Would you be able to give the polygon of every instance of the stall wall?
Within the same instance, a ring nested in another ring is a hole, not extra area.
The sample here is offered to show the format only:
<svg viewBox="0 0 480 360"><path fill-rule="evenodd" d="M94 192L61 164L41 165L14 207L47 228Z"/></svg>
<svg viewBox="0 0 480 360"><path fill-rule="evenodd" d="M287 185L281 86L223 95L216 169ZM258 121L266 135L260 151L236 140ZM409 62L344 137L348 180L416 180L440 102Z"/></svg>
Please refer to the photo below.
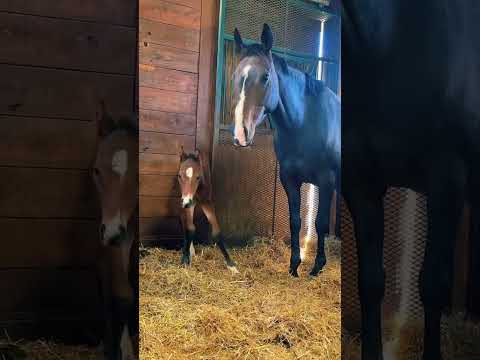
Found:
<svg viewBox="0 0 480 360"><path fill-rule="evenodd" d="M94 156L96 140L95 114L100 99L104 99L109 110L114 114L130 113L134 108L136 65L137 7L135 0L101 0L67 1L43 0L39 1L0 1L0 128L0 224L1 232L0 267L0 328L18 329L23 336L29 329L35 331L54 328L61 334L67 325L70 332L77 323L97 322L98 291L93 266L98 247L97 206L95 194L88 170Z"/></svg>
<svg viewBox="0 0 480 360"><path fill-rule="evenodd" d="M140 153L140 224L141 238L144 245L163 244L178 244L181 236L181 227L179 217L180 204L176 178L179 162L179 152L182 145L186 151L193 151L196 147L210 156L212 138L216 41L217 35L218 0L140 0L139 65Z"/></svg>

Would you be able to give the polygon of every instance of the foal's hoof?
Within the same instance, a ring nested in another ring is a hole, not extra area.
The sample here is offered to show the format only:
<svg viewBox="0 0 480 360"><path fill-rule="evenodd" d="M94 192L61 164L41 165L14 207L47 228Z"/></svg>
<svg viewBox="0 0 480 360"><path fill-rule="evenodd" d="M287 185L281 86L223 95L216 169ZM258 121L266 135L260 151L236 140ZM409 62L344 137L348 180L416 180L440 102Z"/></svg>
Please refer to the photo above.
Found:
<svg viewBox="0 0 480 360"><path fill-rule="evenodd" d="M299 277L299 275L297 269L294 269L290 268L289 270L289 274L294 277Z"/></svg>
<svg viewBox="0 0 480 360"><path fill-rule="evenodd" d="M239 274L239 272L234 261L230 260L229 259L226 263L228 270L233 274Z"/></svg>
<svg viewBox="0 0 480 360"><path fill-rule="evenodd" d="M323 270L323 268L318 267L314 266L316 267L313 267L309 274L311 275L309 276L315 276L315 277L319 275Z"/></svg>

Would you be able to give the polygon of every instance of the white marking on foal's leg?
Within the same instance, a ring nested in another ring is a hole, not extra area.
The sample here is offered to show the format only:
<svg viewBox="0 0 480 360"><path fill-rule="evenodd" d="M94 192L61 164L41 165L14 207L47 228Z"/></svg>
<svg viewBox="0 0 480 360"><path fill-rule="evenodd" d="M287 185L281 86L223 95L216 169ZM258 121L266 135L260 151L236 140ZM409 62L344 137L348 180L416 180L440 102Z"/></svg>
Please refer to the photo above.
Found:
<svg viewBox="0 0 480 360"><path fill-rule="evenodd" d="M122 177L125 175L128 169L128 153L127 151L122 149L115 152L112 158L112 171L116 173Z"/></svg>
<svg viewBox="0 0 480 360"><path fill-rule="evenodd" d="M233 274L239 274L239 272L236 266L235 265L231 266L227 265L228 270Z"/></svg>
<svg viewBox="0 0 480 360"><path fill-rule="evenodd" d="M125 324L124 326L121 339L120 346L122 353L122 360L135 360L135 356L131 339L128 328Z"/></svg>
<svg viewBox="0 0 480 360"><path fill-rule="evenodd" d="M191 242L190 245L189 251L190 255L190 258L191 260L194 255L195 257L195 250L193 242Z"/></svg>

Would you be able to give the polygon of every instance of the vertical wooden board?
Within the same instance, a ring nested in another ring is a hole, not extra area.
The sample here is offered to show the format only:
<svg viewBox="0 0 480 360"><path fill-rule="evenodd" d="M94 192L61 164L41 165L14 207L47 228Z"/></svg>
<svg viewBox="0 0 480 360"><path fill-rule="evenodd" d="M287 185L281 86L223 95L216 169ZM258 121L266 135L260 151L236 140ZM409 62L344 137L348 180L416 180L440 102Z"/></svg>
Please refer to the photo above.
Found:
<svg viewBox="0 0 480 360"><path fill-rule="evenodd" d="M196 95L151 88L141 86L139 89L139 105L140 109L154 110L177 113L194 114L196 113Z"/></svg>
<svg viewBox="0 0 480 360"><path fill-rule="evenodd" d="M196 30L180 28L176 26L152 21L144 19L140 19L139 38L140 41L169 46L181 49L199 52L200 31Z"/></svg>
<svg viewBox="0 0 480 360"><path fill-rule="evenodd" d="M162 112L160 111L144 110L140 110L140 129L146 131L154 131L174 134L195 135L196 118L194 115Z"/></svg>
<svg viewBox="0 0 480 360"><path fill-rule="evenodd" d="M92 266L97 256L100 243L97 221L91 220L31 219L16 219L0 218L0 227L2 231L2 237L9 240L4 242L0 254L0 268L25 267L49 267L76 266Z"/></svg>
<svg viewBox="0 0 480 360"><path fill-rule="evenodd" d="M96 116L96 110L102 98L105 102L108 109L114 116L123 115L131 113L133 106L132 91L134 87L134 78L129 76L100 74L96 73L85 73L74 71L38 68L9 65L0 65L0 71L3 75L0 79L0 114L49 117L69 119L94 120Z"/></svg>
<svg viewBox="0 0 480 360"><path fill-rule="evenodd" d="M194 136L180 135L167 134L151 132L140 131L140 151L144 152L162 154L179 155L182 145L185 151L193 151L195 147L195 140Z"/></svg>
<svg viewBox="0 0 480 360"><path fill-rule="evenodd" d="M98 218L98 209L94 186L89 173L85 171L30 168L18 168L0 167L0 213L0 217L48 218Z"/></svg>
<svg viewBox="0 0 480 360"><path fill-rule="evenodd" d="M141 18L190 29L200 29L201 10L161 0L141 0L140 3L139 14Z"/></svg>
<svg viewBox="0 0 480 360"><path fill-rule="evenodd" d="M218 27L218 2L214 0L202 0L201 34L199 68L198 102L197 109L197 121L196 140L197 148L209 155L212 153L214 108L215 102L215 80L216 72L211 70L216 68L216 54Z"/></svg>
<svg viewBox="0 0 480 360"><path fill-rule="evenodd" d="M182 92L193 94L197 94L198 77L196 74L168 69L150 65L139 64L139 82L140 86L149 87L166 90Z"/></svg>
<svg viewBox="0 0 480 360"><path fill-rule="evenodd" d="M87 169L94 160L97 129L94 122L86 121L39 118L14 117L9 116L0 116L0 166L31 166Z"/></svg>
<svg viewBox="0 0 480 360"><path fill-rule="evenodd" d="M7 63L21 65L29 65L51 67L133 75L135 68L134 60L135 56L136 30L126 27L33 16L27 15L0 13L0 22L2 26L0 33L0 41L2 48L0 55L0 63Z"/></svg>
<svg viewBox="0 0 480 360"><path fill-rule="evenodd" d="M113 24L120 24L132 27L135 27L137 22L137 0L82 0L81 4L76 0L44 0L40 1L24 0L4 0L0 2L0 11L14 12L19 13L53 17L84 20L88 21L103 22Z"/></svg>
<svg viewBox="0 0 480 360"><path fill-rule="evenodd" d="M139 154L139 166L141 174L167 174L176 175L178 171L179 167L179 154L158 154L146 153L144 152Z"/></svg>
<svg viewBox="0 0 480 360"><path fill-rule="evenodd" d="M175 197L180 197L180 188L179 188L177 176L173 175L162 175L144 174L140 174L139 179L139 196L152 196Z"/></svg>
<svg viewBox="0 0 480 360"><path fill-rule="evenodd" d="M194 73L198 73L198 65L199 55L198 53L166 46L153 44L145 41L139 44L139 62L142 64L156 66L183 71Z"/></svg>

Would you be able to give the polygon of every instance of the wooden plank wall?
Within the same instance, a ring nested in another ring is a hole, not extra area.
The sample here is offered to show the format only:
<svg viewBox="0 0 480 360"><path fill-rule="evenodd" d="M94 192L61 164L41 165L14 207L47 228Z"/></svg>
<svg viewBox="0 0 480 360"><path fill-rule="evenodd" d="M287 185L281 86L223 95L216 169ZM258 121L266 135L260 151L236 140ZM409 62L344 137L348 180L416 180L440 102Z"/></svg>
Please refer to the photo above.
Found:
<svg viewBox="0 0 480 360"><path fill-rule="evenodd" d="M182 233L178 216L179 210L179 195L176 183L180 145L190 151L196 147L210 155L212 137L217 28L218 18L218 0L140 0L139 47L139 91L140 133L140 230L143 243L163 242L170 238L177 242Z"/></svg>
<svg viewBox="0 0 480 360"><path fill-rule="evenodd" d="M14 327L21 321L26 332L28 327L43 328L39 323L66 322L70 331L73 327L71 320L86 320L98 318L94 313L98 302L98 290L92 265L98 248L98 227L96 219L99 213L94 190L88 169L94 157L96 140L95 112L100 99L104 99L111 113L120 114L131 112L134 108L136 67L137 17L137 0L71 0L13 1L7 0L0 3L1 42L0 61L0 222L2 243L0 257L0 327Z"/></svg>

